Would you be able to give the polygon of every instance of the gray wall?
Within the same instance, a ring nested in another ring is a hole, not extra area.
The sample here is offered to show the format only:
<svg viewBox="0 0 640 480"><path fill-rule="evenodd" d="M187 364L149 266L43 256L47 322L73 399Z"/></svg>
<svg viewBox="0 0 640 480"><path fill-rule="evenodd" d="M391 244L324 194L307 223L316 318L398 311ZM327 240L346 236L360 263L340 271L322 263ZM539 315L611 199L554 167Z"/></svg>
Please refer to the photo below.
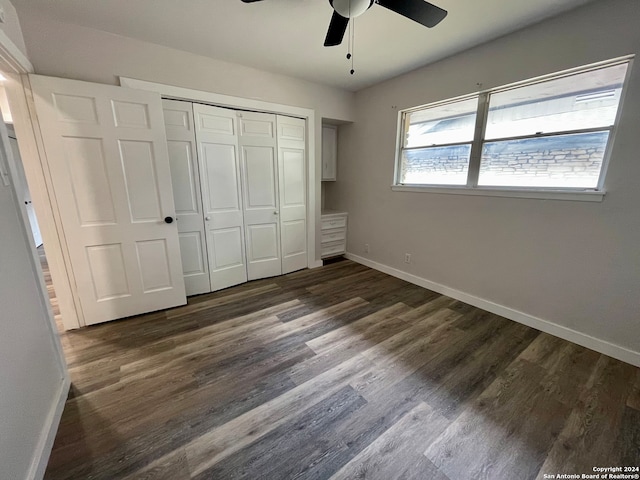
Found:
<svg viewBox="0 0 640 480"><path fill-rule="evenodd" d="M31 13L21 15L20 19L31 62L38 74L69 78L99 83L118 84L117 76L125 76L183 87L283 104L316 109L319 116L341 120L352 120L354 94L343 90L210 58L93 29L52 21Z"/></svg>
<svg viewBox="0 0 640 480"><path fill-rule="evenodd" d="M488 88L640 51L640 3L636 0L602 0L356 93L356 123L340 127L338 182L326 186L326 206L349 211L348 251L412 274L640 353L640 143L640 65L634 65L606 183L607 196L601 203L399 192L391 191L394 167L397 113L401 109L474 92L479 83ZM404 252L412 252L412 264L404 264ZM371 253L364 254L364 243L370 244Z"/></svg>
<svg viewBox="0 0 640 480"><path fill-rule="evenodd" d="M26 55L26 49L20 23L15 9L10 0L0 0L0 6L4 9L5 15L5 19L4 23L0 23L0 28L22 53Z"/></svg>
<svg viewBox="0 0 640 480"><path fill-rule="evenodd" d="M42 273L36 263L32 236L27 231L26 212L22 213L19 199L25 196L15 194L23 187L4 186L0 181L0 275L0 479L20 479L29 478L45 465L57 425L55 415L59 402L66 400L64 361L61 357L52 315L44 289ZM0 149L9 148L8 140L6 136L0 140ZM0 162L5 163L5 154L3 149L0 153Z"/></svg>
<svg viewBox="0 0 640 480"><path fill-rule="evenodd" d="M66 398L66 372L41 272L37 262L25 212L21 210L21 185L5 187L0 181L0 470L0 479L19 479L42 476L57 424L60 402ZM9 0L0 0L5 12L5 22L0 28L22 53L27 52L15 10ZM7 136L0 138L0 162L7 166L6 149L10 149ZM13 179L17 172L13 169Z"/></svg>

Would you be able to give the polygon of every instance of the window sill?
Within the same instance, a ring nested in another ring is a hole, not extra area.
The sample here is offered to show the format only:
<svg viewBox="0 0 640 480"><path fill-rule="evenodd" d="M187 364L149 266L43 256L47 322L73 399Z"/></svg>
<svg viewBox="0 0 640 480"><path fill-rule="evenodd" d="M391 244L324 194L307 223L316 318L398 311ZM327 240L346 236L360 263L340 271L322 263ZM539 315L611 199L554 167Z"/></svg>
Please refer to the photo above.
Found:
<svg viewBox="0 0 640 480"><path fill-rule="evenodd" d="M533 189L521 188L523 189L476 187L475 188L448 186L441 186L393 185L391 190L401 192L414 192L444 194L501 197L521 198L555 200L572 201L597 202L602 202L605 195L605 191L579 190L573 190Z"/></svg>

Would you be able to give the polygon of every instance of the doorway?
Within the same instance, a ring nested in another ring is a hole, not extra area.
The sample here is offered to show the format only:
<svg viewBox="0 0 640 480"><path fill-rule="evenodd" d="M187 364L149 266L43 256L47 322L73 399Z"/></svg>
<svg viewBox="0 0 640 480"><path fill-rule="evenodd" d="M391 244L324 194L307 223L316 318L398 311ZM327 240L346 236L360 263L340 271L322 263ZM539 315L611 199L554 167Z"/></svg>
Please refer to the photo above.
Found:
<svg viewBox="0 0 640 480"><path fill-rule="evenodd" d="M60 310L52 280L46 255L45 248L30 190L28 185L23 162L19 151L17 138L13 124L13 116L8 102L5 84L7 77L0 71L0 109L2 113L2 119L6 126L9 143L16 167L16 177L13 181L19 200L24 203L28 218L33 243L39 258L43 277L58 333L63 333L65 329L61 319Z"/></svg>

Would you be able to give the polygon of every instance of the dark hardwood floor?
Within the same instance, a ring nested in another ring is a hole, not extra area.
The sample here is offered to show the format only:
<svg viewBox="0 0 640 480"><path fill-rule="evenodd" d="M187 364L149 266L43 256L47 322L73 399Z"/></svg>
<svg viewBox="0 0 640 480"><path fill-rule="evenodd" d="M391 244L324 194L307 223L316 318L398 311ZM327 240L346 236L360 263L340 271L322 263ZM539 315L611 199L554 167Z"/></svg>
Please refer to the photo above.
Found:
<svg viewBox="0 0 640 480"><path fill-rule="evenodd" d="M346 479L521 480L543 478L543 473L593 473L593 467L640 465L640 369L348 261L338 261L322 268L254 282L212 294L191 298L187 306L69 332L61 336L73 381L45 479Z"/></svg>

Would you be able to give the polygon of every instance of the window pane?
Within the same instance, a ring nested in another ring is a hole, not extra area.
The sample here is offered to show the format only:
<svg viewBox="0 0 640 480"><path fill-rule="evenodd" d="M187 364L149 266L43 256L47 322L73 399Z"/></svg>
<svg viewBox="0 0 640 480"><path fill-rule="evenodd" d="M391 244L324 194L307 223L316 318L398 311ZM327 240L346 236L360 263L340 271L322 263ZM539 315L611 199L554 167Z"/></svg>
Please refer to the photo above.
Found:
<svg viewBox="0 0 640 480"><path fill-rule="evenodd" d="M405 129L404 148L424 146L430 146L462 142L469 142L473 140L478 99L475 97L471 99L451 103L408 113L405 119Z"/></svg>
<svg viewBox="0 0 640 480"><path fill-rule="evenodd" d="M435 147L403 151L401 167L400 183L407 184L433 184L456 185L465 185L467 181L471 145L458 145L446 147Z"/></svg>
<svg viewBox="0 0 640 480"><path fill-rule="evenodd" d="M493 139L593 128L611 127L615 120L621 91L627 68L626 63L512 89L491 95L490 100L485 139Z"/></svg>
<svg viewBox="0 0 640 480"><path fill-rule="evenodd" d="M564 135L485 143L483 148L479 180L480 186L550 187L596 188L597 185L609 132L604 132Z"/></svg>

